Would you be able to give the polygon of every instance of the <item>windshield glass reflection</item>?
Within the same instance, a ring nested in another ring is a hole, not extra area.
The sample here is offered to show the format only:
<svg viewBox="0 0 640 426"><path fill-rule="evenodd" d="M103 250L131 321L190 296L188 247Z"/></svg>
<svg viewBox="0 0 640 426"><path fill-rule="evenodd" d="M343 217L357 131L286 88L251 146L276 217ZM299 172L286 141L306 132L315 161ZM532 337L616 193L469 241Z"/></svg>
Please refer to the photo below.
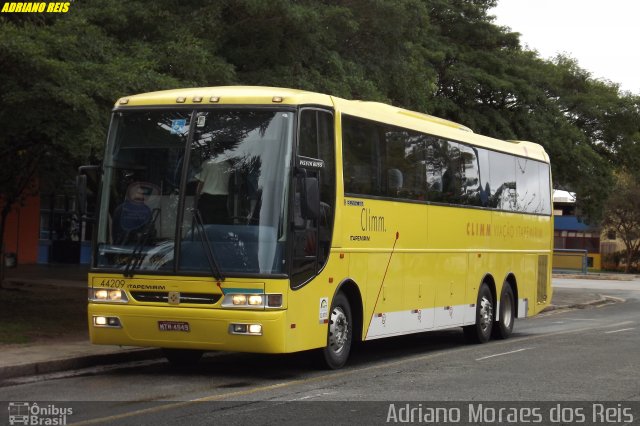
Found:
<svg viewBox="0 0 640 426"><path fill-rule="evenodd" d="M103 181L102 214L99 220L96 267L122 269L129 273L136 271L171 271L175 270L211 272L211 262L207 261L207 251L212 252L223 273L278 273L283 272L286 216L287 180L290 164L293 113L268 110L214 110L196 113L189 155L185 155L192 113L187 111L142 111L118 113L114 119ZM197 226L194 214L198 210L203 226ZM176 248L175 237L180 237L181 244ZM181 255L177 266L175 260L177 251ZM184 171L185 157L189 157L188 166ZM185 209L178 215L181 201ZM180 215L183 219L178 230L177 225Z"/></svg>

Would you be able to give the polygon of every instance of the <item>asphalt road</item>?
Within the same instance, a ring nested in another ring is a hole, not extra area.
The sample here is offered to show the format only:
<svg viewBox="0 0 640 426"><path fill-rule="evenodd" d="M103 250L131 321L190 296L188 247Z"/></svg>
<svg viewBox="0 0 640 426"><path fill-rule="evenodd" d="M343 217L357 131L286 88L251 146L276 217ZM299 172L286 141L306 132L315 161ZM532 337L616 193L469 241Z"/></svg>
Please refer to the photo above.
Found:
<svg viewBox="0 0 640 426"><path fill-rule="evenodd" d="M213 354L205 357L198 367L188 371L175 371L164 361L147 361L7 382L0 387L0 401L40 401L39 407L74 408L64 421L106 424L356 424L381 424L398 416L406 401L414 401L410 407L429 413L428 407L442 407L441 414L455 421L455 410L462 410L462 425L468 412L461 404L479 404L484 401L507 407L538 404L544 417L554 405L568 401L589 401L584 411L588 421L598 409L611 409L616 421L612 423L595 422L582 424L640 424L640 283L554 280L554 285L580 288L626 299L626 302L579 309L554 311L517 322L513 338L481 345L467 345L460 329L370 342L360 346L345 369L331 372L314 369L314 357L310 354L270 356L250 354ZM577 408L563 406L571 416L580 414ZM559 424L545 417L541 424Z"/></svg>

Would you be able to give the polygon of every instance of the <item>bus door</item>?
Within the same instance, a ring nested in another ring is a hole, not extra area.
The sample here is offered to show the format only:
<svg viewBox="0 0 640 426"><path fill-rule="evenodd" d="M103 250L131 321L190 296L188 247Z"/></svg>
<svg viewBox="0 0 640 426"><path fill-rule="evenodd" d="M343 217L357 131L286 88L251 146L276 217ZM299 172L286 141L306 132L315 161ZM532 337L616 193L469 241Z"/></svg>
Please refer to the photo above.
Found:
<svg viewBox="0 0 640 426"><path fill-rule="evenodd" d="M328 111L310 108L304 108L300 113L297 152L293 183L294 194L294 204L292 221L293 247L291 274L291 284L293 288L301 287L320 271L326 262L330 251L335 203L335 168L333 114Z"/></svg>

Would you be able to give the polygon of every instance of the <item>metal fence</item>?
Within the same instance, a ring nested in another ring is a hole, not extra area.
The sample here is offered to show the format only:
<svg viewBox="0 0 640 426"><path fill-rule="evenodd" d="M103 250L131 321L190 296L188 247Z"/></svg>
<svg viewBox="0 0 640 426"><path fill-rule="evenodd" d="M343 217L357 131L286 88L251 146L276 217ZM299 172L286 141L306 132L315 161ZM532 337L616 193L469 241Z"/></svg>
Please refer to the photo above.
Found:
<svg viewBox="0 0 640 426"><path fill-rule="evenodd" d="M552 269L554 273L579 273L586 274L588 266L588 250L568 249L554 249L552 264Z"/></svg>

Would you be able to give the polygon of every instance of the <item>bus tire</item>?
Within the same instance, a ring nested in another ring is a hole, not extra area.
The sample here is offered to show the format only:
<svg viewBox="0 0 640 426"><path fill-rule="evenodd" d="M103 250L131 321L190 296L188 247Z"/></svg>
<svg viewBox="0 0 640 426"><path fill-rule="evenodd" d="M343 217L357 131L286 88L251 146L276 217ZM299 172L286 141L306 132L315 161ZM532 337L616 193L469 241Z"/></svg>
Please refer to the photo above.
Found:
<svg viewBox="0 0 640 426"><path fill-rule="evenodd" d="M489 341L491 337L494 320L494 303L493 296L487 284L483 283L479 289L476 307L476 319L475 324L463 327L465 336L467 340L473 343L485 343Z"/></svg>
<svg viewBox="0 0 640 426"><path fill-rule="evenodd" d="M173 367L182 368L196 366L203 354L203 351L199 350L180 349L168 348L163 348L162 351L165 357Z"/></svg>
<svg viewBox="0 0 640 426"><path fill-rule="evenodd" d="M329 369L338 369L344 366L348 359L352 343L353 331L353 319L350 305L348 300L344 293L340 292L334 297L329 315L327 342L327 346L322 351L322 356L323 366Z"/></svg>
<svg viewBox="0 0 640 426"><path fill-rule="evenodd" d="M493 329L493 337L499 339L507 339L512 333L515 320L515 306L513 290L509 284L505 283L503 286L499 304L500 307L499 312L499 318L495 323Z"/></svg>

